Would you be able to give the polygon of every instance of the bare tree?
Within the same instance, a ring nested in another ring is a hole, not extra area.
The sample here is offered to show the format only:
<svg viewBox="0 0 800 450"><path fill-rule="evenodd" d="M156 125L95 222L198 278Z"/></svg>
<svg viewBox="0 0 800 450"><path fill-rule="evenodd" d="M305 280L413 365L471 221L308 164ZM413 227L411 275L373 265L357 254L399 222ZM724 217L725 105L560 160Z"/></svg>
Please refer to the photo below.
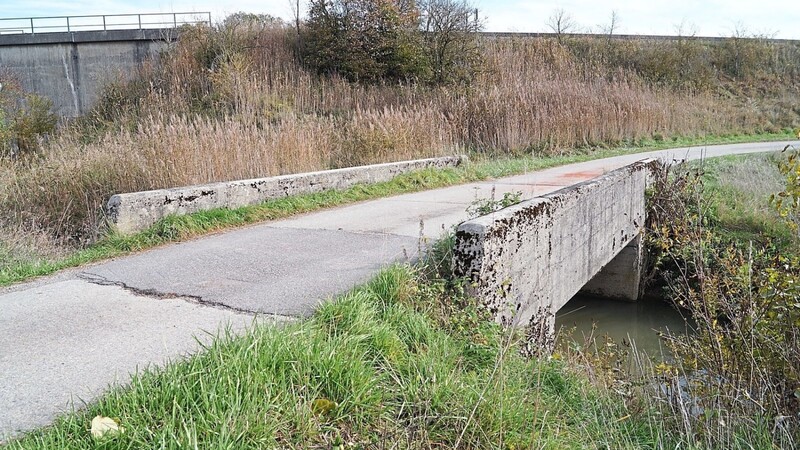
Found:
<svg viewBox="0 0 800 450"><path fill-rule="evenodd" d="M430 61L433 72L433 79L438 82L453 81L465 82L471 80L479 69L481 54L477 34L484 26L478 17L477 9L465 0L421 0L419 5L422 16L420 25L423 30Z"/></svg>
<svg viewBox="0 0 800 450"><path fill-rule="evenodd" d="M609 23L602 29L604 34L611 36L618 32L620 24L620 18L617 10L612 10L609 20Z"/></svg>
<svg viewBox="0 0 800 450"><path fill-rule="evenodd" d="M572 33L579 27L572 16L562 8L560 8L555 10L551 16L547 20L546 25L557 35L557 39L561 42L564 34Z"/></svg>

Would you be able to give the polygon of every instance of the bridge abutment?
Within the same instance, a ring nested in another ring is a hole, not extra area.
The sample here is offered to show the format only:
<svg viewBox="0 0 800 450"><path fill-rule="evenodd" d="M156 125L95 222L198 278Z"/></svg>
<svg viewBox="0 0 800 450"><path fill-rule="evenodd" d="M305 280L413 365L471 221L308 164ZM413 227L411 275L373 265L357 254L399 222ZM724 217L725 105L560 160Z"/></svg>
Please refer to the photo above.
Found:
<svg viewBox="0 0 800 450"><path fill-rule="evenodd" d="M131 77L149 60L156 60L177 36L177 31L170 29L143 30L86 31L65 33L22 34L0 35L0 66L9 72L25 92L31 92L50 99L53 103L53 110L58 116L67 118L81 116L90 110L98 100L105 85L110 82Z"/></svg>
<svg viewBox="0 0 800 450"><path fill-rule="evenodd" d="M626 246L583 287L579 293L583 294L616 300L637 301L640 295L640 289L643 266L643 248L641 235L639 235Z"/></svg>

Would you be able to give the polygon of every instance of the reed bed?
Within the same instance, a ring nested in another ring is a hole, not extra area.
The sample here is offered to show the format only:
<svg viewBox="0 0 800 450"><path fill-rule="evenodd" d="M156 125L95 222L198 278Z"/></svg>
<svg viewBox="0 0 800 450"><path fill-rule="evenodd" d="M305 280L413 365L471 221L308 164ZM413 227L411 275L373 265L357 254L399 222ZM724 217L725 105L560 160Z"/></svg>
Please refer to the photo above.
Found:
<svg viewBox="0 0 800 450"><path fill-rule="evenodd" d="M46 231L55 238L78 246L92 242L103 233L103 207L110 194L434 156L469 151L545 155L564 154L576 147L613 145L651 137L694 136L760 131L765 123L759 108L747 108L709 92L689 92L651 84L623 68L614 74L588 71L565 46L549 40L487 39L481 42L486 65L471 85L432 86L412 83L373 85L354 84L333 76L319 76L304 69L297 56L294 31L280 26L187 30L178 44L156 64L147 65L132 81L111 84L92 114L49 139L35 158L22 161L0 160L0 206L6 226Z"/></svg>

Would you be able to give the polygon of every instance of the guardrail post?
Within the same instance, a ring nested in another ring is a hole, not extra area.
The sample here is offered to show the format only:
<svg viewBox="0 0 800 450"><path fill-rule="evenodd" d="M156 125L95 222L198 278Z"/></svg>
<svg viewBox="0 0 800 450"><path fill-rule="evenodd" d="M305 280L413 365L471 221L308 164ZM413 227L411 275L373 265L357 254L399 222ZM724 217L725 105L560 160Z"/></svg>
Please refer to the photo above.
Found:
<svg viewBox="0 0 800 450"><path fill-rule="evenodd" d="M177 18L176 13L173 13L173 20L174 28L177 28Z"/></svg>
<svg viewBox="0 0 800 450"><path fill-rule="evenodd" d="M34 19L32 18L30 18L31 29L31 33L34 34L35 34L34 27Z"/></svg>
<svg viewBox="0 0 800 450"><path fill-rule="evenodd" d="M138 25L140 31L142 28L141 14L139 14L137 15L138 19Z"/></svg>
<svg viewBox="0 0 800 450"><path fill-rule="evenodd" d="M106 26L106 16L104 15L102 16L103 22L103 31L107 31Z"/></svg>
<svg viewBox="0 0 800 450"><path fill-rule="evenodd" d="M69 17L66 17L67 29L68 32L72 31L70 29L70 22Z"/></svg>

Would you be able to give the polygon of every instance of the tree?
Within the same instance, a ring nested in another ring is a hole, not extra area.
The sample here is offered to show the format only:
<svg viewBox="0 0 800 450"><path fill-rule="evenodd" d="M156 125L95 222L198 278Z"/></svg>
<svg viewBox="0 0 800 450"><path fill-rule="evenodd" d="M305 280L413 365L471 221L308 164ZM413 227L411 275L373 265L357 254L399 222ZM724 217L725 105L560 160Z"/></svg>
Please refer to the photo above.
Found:
<svg viewBox="0 0 800 450"><path fill-rule="evenodd" d="M569 34L577 30L577 24L572 16L563 9L559 8L554 11L552 15L548 19L546 24L556 35L559 42L562 42L564 34Z"/></svg>
<svg viewBox="0 0 800 450"><path fill-rule="evenodd" d="M601 28L603 33L610 37L617 33L619 29L620 25L620 18L617 10L612 10L609 20L609 23Z"/></svg>
<svg viewBox="0 0 800 450"><path fill-rule="evenodd" d="M481 55L476 33L482 27L475 10L465 0L423 0L418 4L413 0L311 0L307 19L301 36L303 60L307 65L321 73L337 73L353 81L367 81L400 80L434 82L471 81L480 66Z"/></svg>
<svg viewBox="0 0 800 450"><path fill-rule="evenodd" d="M383 79L416 79L425 76L426 65L419 41L418 24L419 13L414 3L407 0L312 0L309 4L308 18L302 32L304 62L322 73L337 73L353 81L377 81Z"/></svg>
<svg viewBox="0 0 800 450"><path fill-rule="evenodd" d="M427 53L431 66L432 74L434 82L470 82L479 70L482 57L479 45L477 34L482 28L482 24L478 17L477 10L464 0L424 0L420 3L423 14L421 26L424 32Z"/></svg>

